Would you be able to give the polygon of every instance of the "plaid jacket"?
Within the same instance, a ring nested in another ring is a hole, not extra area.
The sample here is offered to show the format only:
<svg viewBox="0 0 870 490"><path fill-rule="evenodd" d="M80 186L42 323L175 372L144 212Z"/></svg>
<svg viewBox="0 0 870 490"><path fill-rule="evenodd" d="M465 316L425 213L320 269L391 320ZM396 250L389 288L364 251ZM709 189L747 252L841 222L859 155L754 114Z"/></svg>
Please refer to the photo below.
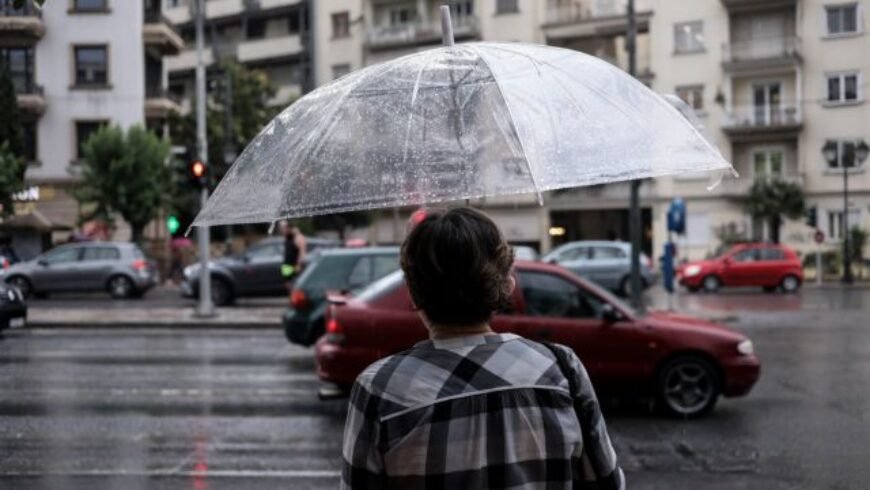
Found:
<svg viewBox="0 0 870 490"><path fill-rule="evenodd" d="M469 488L564 489L577 488L624 489L624 477L618 465L591 383L579 359L568 349L559 345L570 361L578 390L571 399L568 382L549 347L510 334L491 334L421 342L412 349L378 361L366 369L358 378L352 390L344 437L342 483L344 489L392 488L397 489L465 489ZM581 428L581 420L589 426Z"/></svg>

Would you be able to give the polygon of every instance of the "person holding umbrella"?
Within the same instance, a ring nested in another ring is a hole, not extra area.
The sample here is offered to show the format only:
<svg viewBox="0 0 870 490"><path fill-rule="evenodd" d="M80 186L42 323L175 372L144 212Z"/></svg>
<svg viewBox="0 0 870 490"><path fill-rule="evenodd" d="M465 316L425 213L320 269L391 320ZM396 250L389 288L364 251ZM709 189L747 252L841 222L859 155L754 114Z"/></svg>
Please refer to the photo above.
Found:
<svg viewBox="0 0 870 490"><path fill-rule="evenodd" d="M401 266L413 301L431 339L371 365L358 378L352 390L344 436L342 488L428 488L583 488L624 489L624 476L617 462L594 390L581 362L569 348L554 344L539 344L512 334L495 334L487 323L495 312L508 304L516 282L511 273L514 254L496 226L485 214L469 208L459 208L443 213L430 213L414 227L401 248Z"/></svg>

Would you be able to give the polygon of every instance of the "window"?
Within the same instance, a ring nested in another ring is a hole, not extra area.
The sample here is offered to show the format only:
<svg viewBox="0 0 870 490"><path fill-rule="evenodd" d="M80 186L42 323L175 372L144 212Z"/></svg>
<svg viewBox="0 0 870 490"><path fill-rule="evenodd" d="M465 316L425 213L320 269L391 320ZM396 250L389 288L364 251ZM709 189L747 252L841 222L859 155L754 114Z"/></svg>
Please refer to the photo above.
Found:
<svg viewBox="0 0 870 490"><path fill-rule="evenodd" d="M827 75L827 102L836 103L844 103L856 101L860 99L859 91L860 81L858 72L847 72Z"/></svg>
<svg viewBox="0 0 870 490"><path fill-rule="evenodd" d="M337 79L343 77L351 72L351 66L348 64L340 64L338 65L333 65L332 68L333 79Z"/></svg>
<svg viewBox="0 0 870 490"><path fill-rule="evenodd" d="M785 253L781 249L773 248L765 248L761 250L761 257L760 257L762 261L778 261L785 260Z"/></svg>
<svg viewBox="0 0 870 490"><path fill-rule="evenodd" d="M702 111L704 107L703 102L703 95L704 89L703 85L694 85L690 86L676 87L676 95L685 102L688 106L697 111Z"/></svg>
<svg viewBox="0 0 870 490"><path fill-rule="evenodd" d="M783 174L783 162L784 158L782 150L774 149L766 149L753 152L753 162L752 160L753 176L756 179L765 179L775 177L781 177Z"/></svg>
<svg viewBox="0 0 870 490"><path fill-rule="evenodd" d="M454 0L454 2L450 4L451 10L451 14L458 19L469 17L473 15L473 0Z"/></svg>
<svg viewBox="0 0 870 490"><path fill-rule="evenodd" d="M602 304L600 300L590 295L575 285L551 274L541 273L519 272L519 281L526 308L526 314L530 316L581 318L600 318Z"/></svg>
<svg viewBox="0 0 870 490"><path fill-rule="evenodd" d="M621 259L626 258L626 254L621 249L614 247L595 247L592 249L593 253L593 258L596 260L604 260Z"/></svg>
<svg viewBox="0 0 870 490"><path fill-rule="evenodd" d="M77 247L73 247L69 248L65 248L49 251L44 255L42 260L49 264L57 264L73 262L77 261L79 258L81 248Z"/></svg>
<svg viewBox="0 0 870 490"><path fill-rule="evenodd" d="M373 280L379 279L398 269L399 265L399 260L397 255L383 255L373 257Z"/></svg>
<svg viewBox="0 0 870 490"><path fill-rule="evenodd" d="M832 143L837 144L837 158L833 163L829 162L826 162L829 169L834 170L857 168L864 164L862 162L858 162L856 158L856 147L860 141L856 140L828 140L825 144Z"/></svg>
<svg viewBox="0 0 870 490"><path fill-rule="evenodd" d="M28 164L32 164L38 161L37 148L37 123L34 121L24 121L21 126L22 128L22 135L24 148L23 155Z"/></svg>
<svg viewBox="0 0 870 490"><path fill-rule="evenodd" d="M403 7L391 8L389 12L391 26L397 26L404 25L409 23L413 20L415 16L414 11L411 7Z"/></svg>
<svg viewBox="0 0 870 490"><path fill-rule="evenodd" d="M675 49L675 53L687 53L700 52L704 50L703 25L703 21L694 21L690 22L680 23L676 24L674 29Z"/></svg>
<svg viewBox="0 0 870 490"><path fill-rule="evenodd" d="M6 69L17 93L32 93L34 88L34 78L33 76L35 63L34 56L34 51L32 47L8 47L6 48L0 48L0 69Z"/></svg>
<svg viewBox="0 0 870 490"><path fill-rule="evenodd" d="M278 257L282 255L284 246L283 242L276 242L252 248L246 254L249 259L265 259Z"/></svg>
<svg viewBox="0 0 870 490"><path fill-rule="evenodd" d="M853 4L826 6L827 32L830 35L840 35L853 34L859 32L858 5L854 2Z"/></svg>
<svg viewBox="0 0 870 490"><path fill-rule="evenodd" d="M840 240L844 239L844 230L847 230L854 226L860 224L860 209L850 209L848 213L848 221L844 227L843 218L844 214L842 210L828 211L828 227L827 234L831 239Z"/></svg>
<svg viewBox="0 0 870 490"><path fill-rule="evenodd" d="M75 86L106 86L108 83L108 51L106 46L76 46L74 49L75 61Z"/></svg>
<svg viewBox="0 0 870 490"><path fill-rule="evenodd" d="M265 37L266 27L266 19L261 18L257 19L249 19L247 25L247 39L261 39Z"/></svg>
<svg viewBox="0 0 870 490"><path fill-rule="evenodd" d="M500 14L515 13L519 12L518 4L518 0L496 0L496 15Z"/></svg>
<svg viewBox="0 0 870 490"><path fill-rule="evenodd" d="M86 247L83 252L81 261L99 261L120 260L120 254L117 248L111 247Z"/></svg>
<svg viewBox="0 0 870 490"><path fill-rule="evenodd" d="M585 247L576 247L560 252L558 256L558 261L570 261L586 259L590 258L591 252L589 248Z"/></svg>
<svg viewBox="0 0 870 490"><path fill-rule="evenodd" d="M81 160L84 156L84 147L89 138L98 130L102 127L107 124L107 121L79 121L75 123L75 129L76 133L75 137L76 143L76 152L75 160Z"/></svg>
<svg viewBox="0 0 870 490"><path fill-rule="evenodd" d="M732 259L737 262L747 263L759 261L760 257L760 253L758 249L746 249L736 253L732 257Z"/></svg>
<svg viewBox="0 0 870 490"><path fill-rule="evenodd" d="M357 261L348 277L347 284L349 288L354 289L369 284L372 280L372 257L362 257Z"/></svg>
<svg viewBox="0 0 870 490"><path fill-rule="evenodd" d="M77 12L106 12L108 9L107 0L72 0L72 11Z"/></svg>
<svg viewBox="0 0 870 490"><path fill-rule="evenodd" d="M348 12L342 12L338 13L332 14L332 38L344 38L350 36L350 21Z"/></svg>

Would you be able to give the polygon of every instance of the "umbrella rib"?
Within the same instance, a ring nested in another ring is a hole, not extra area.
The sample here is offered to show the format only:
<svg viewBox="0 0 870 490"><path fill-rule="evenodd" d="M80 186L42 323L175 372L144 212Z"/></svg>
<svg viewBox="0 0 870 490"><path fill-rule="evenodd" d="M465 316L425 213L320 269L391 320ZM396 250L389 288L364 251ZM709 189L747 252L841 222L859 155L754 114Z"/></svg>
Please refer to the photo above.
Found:
<svg viewBox="0 0 870 490"><path fill-rule="evenodd" d="M430 60L429 62L421 66L417 76L413 90L411 101L411 105L408 116L408 121L407 121L403 151L402 167L404 168L407 162L410 134L413 117L413 110L416 103L423 72L431 65L432 61Z"/></svg>
<svg viewBox="0 0 870 490"><path fill-rule="evenodd" d="M540 190L526 150L525 145L516 123L511 107L506 98L499 82L487 60L476 47L468 46L475 51L480 59L489 70L493 77L497 89L507 109L510 120L520 146L529 174L531 181L536 193L539 206L543 206L543 198Z"/></svg>

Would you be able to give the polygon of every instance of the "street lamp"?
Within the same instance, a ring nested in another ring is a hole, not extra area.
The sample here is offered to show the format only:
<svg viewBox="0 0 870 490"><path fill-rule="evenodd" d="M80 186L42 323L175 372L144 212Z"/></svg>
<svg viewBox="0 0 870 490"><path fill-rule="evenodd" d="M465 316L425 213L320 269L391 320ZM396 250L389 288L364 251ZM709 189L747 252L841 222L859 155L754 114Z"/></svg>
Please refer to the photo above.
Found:
<svg viewBox="0 0 870 490"><path fill-rule="evenodd" d="M843 233L843 269L842 283L851 285L854 281L851 268L850 243L850 231L848 227L849 204L848 189L848 180L849 172L844 162L840 162L843 175L843 215L841 232ZM827 162L833 166L837 164L839 155L838 144L832 141L828 141L822 148L823 155ZM862 164L868 157L870 150L866 142L862 140L856 145L854 157L853 167Z"/></svg>

